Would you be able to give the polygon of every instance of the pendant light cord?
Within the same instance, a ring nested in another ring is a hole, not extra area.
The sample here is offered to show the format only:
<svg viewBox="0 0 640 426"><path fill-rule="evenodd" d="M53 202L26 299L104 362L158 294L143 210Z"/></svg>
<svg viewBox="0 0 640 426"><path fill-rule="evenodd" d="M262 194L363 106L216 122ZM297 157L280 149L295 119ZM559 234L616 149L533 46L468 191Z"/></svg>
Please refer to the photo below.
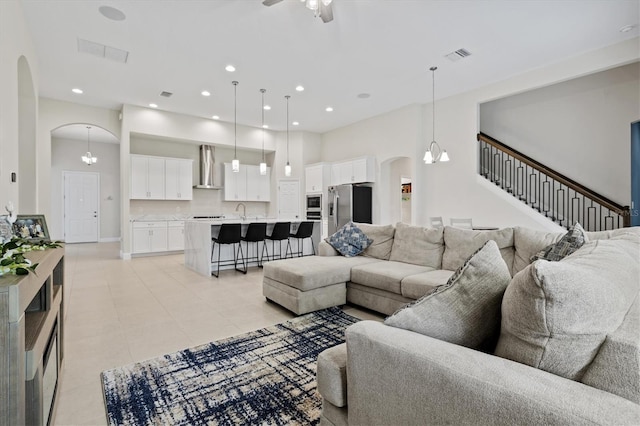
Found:
<svg viewBox="0 0 640 426"><path fill-rule="evenodd" d="M433 119L432 126L432 141L435 141L435 72L437 69L437 67L431 67L430 69L432 72L432 115Z"/></svg>
<svg viewBox="0 0 640 426"><path fill-rule="evenodd" d="M231 82L234 86L234 159L237 159L237 86L238 82L236 81Z"/></svg>
<svg viewBox="0 0 640 426"><path fill-rule="evenodd" d="M290 95L285 95L286 101L286 118L287 122L286 122L287 142L287 163L289 163L289 101Z"/></svg>
<svg viewBox="0 0 640 426"><path fill-rule="evenodd" d="M88 152L90 152L90 128L92 127L88 126L87 125L88 141Z"/></svg>
<svg viewBox="0 0 640 426"><path fill-rule="evenodd" d="M266 91L266 89L260 89L260 90L262 94L262 159L263 163L265 162L264 145L265 138L265 134L264 107L264 94Z"/></svg>

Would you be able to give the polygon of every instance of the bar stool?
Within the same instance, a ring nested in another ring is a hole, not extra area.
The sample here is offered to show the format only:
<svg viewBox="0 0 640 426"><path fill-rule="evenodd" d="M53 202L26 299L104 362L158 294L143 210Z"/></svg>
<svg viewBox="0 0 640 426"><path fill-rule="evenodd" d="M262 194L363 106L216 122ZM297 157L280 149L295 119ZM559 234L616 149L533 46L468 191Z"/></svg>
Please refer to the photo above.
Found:
<svg viewBox="0 0 640 426"><path fill-rule="evenodd" d="M266 230L267 222L257 222L255 223L250 223L247 228L245 235L242 237L242 241L246 242L246 253L247 255L246 262L256 260L259 267L262 267L262 261L264 254L266 243L265 245ZM255 249L256 257L249 257L250 250L249 249L249 243L255 243L256 251ZM262 252L259 254L258 253L259 242L263 242Z"/></svg>
<svg viewBox="0 0 640 426"><path fill-rule="evenodd" d="M288 237L297 239L297 244L298 252L297 250L298 257L303 256L304 243L304 239L308 238L311 239L312 251L314 256L316 254L315 249L313 242L312 236L313 230L313 222L309 221L305 221L300 223L297 230L295 234L290 233ZM293 252L292 255L293 258Z"/></svg>
<svg viewBox="0 0 640 426"><path fill-rule="evenodd" d="M271 234L266 236L265 240L272 240L272 254L271 259L269 258L268 247L266 251L267 253L267 260L275 260L275 241L279 241L280 244L279 259L282 259L282 243L285 239L287 242L287 246L285 250L285 259L288 252L291 251L291 247L289 239L291 223L289 222L276 222L273 228ZM266 241L265 244L266 247Z"/></svg>
<svg viewBox="0 0 640 426"><path fill-rule="evenodd" d="M217 268L216 273L211 272L216 278L218 277L221 263L220 257L221 247L223 245L233 245L233 254L234 252L233 263L235 270L246 274L247 270L246 262L244 258L244 254L242 250L241 239L241 223L226 223L221 225L218 235L216 237L212 237L212 253L211 262L214 263L214 255L216 246L217 244L218 248ZM231 265L231 259L223 261L223 266ZM238 269L238 260L242 260L243 269Z"/></svg>

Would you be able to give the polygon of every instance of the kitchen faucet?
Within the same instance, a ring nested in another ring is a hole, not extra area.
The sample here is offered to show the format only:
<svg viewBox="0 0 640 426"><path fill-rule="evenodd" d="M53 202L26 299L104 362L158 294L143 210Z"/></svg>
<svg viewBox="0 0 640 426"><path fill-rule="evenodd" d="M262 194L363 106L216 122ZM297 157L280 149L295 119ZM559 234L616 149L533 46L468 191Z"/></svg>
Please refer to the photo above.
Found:
<svg viewBox="0 0 640 426"><path fill-rule="evenodd" d="M238 212L241 205L243 209L243 214L240 218L243 220L246 220L246 206L242 203L238 203L238 204L235 209L236 212Z"/></svg>

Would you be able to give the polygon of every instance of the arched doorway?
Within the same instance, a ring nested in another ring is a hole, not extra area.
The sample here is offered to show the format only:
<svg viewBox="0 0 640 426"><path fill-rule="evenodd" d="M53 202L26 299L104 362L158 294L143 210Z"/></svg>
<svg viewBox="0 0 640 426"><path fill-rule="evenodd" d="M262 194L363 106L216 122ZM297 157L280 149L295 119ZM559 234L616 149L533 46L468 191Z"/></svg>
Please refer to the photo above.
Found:
<svg viewBox="0 0 640 426"><path fill-rule="evenodd" d="M413 222L411 215L411 191L411 185L413 174L413 165L410 157L395 157L381 162L380 169L380 183L379 187L380 211L380 223L385 224L389 223L394 224L401 221L409 224Z"/></svg>

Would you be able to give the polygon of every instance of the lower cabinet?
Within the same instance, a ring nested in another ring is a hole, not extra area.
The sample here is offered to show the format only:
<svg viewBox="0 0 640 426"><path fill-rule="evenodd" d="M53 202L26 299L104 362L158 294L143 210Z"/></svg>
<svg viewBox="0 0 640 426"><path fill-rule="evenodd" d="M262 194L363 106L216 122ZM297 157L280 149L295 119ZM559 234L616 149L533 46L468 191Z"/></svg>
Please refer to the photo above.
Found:
<svg viewBox="0 0 640 426"><path fill-rule="evenodd" d="M167 249L170 251L184 250L184 221L167 221Z"/></svg>
<svg viewBox="0 0 640 426"><path fill-rule="evenodd" d="M167 251L167 221L154 221L152 222L134 222L132 226L132 253L147 253Z"/></svg>

